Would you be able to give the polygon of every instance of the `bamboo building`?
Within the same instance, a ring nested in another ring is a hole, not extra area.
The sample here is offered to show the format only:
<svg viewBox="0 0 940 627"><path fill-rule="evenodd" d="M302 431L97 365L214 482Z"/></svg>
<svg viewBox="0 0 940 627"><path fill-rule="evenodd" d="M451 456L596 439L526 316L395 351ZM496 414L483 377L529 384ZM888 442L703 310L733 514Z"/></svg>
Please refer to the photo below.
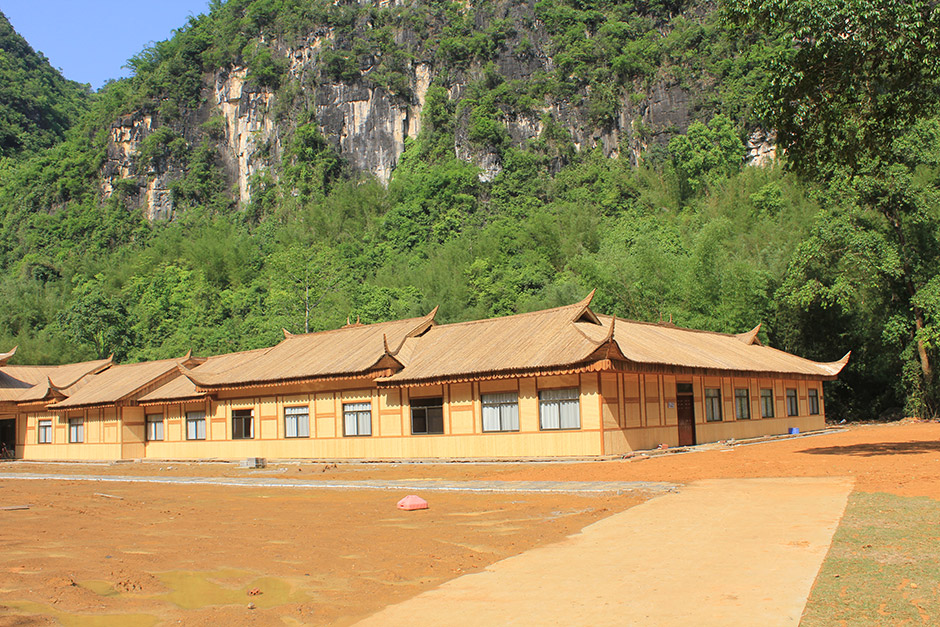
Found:
<svg viewBox="0 0 940 627"><path fill-rule="evenodd" d="M188 354L182 358L120 365L109 359L57 366L7 365L16 350L0 355L0 438L17 459L55 460L299 458L312 459L491 459L612 456L666 445L670 447L825 428L823 381L835 379L848 361L817 363L761 344L757 329L735 335L679 328L668 323L642 323L595 313L590 307L592 295L579 303L542 311L454 324L437 324L434 311L423 317L296 335L285 332L284 341L268 348L202 358Z"/></svg>

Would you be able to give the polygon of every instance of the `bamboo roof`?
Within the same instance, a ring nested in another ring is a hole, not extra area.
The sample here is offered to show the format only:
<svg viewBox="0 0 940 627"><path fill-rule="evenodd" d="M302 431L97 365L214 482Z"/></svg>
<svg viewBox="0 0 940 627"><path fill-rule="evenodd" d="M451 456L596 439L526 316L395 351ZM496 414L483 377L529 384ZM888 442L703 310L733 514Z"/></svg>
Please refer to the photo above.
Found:
<svg viewBox="0 0 940 627"><path fill-rule="evenodd" d="M159 387L151 392L139 398L138 402L142 404L179 401L202 398L207 392L198 389L193 381L185 376L180 376ZM253 359L270 350L270 346L260 349L219 355L207 358L205 362L193 368L190 372L201 376L216 375L241 366Z"/></svg>
<svg viewBox="0 0 940 627"><path fill-rule="evenodd" d="M401 364L394 360L394 353L408 337L421 333L434 325L435 308L428 316L367 325L353 324L335 330L296 335L287 335L282 342L246 360L240 360L225 370L216 372L201 369L184 370L184 374L200 388L227 388L317 379L365 375L382 363L393 362L396 368Z"/></svg>
<svg viewBox="0 0 940 627"><path fill-rule="evenodd" d="M436 309L423 317L366 325L357 322L336 330L297 335L285 332L285 339L273 347L216 356L201 361L192 357L114 366L110 359L59 366L0 366L0 402L50 402L54 410L109 405L129 400L147 404L200 398L213 391L329 379L372 378L380 386L421 385L437 382L604 370L803 377L817 379L834 379L846 365L849 355L836 362L817 362L760 344L758 327L744 333L728 334L681 328L669 323L644 323L594 313L589 307L594 293L576 304L540 311L490 319L442 325L435 323Z"/></svg>
<svg viewBox="0 0 940 627"><path fill-rule="evenodd" d="M776 374L787 374L825 378L831 378L838 374L848 361L848 353L841 361L826 363L816 362L773 348L761 345L756 336L758 329L739 334L728 334L680 328L670 324L657 324L637 322L617 318L613 337L623 355L629 362L691 369ZM609 316L599 316L606 326L614 319Z"/></svg>
<svg viewBox="0 0 940 627"><path fill-rule="evenodd" d="M174 359L119 365L114 366L95 376L67 398L48 406L55 410L111 405L130 398L136 393L164 377L178 371L179 365L190 357L182 359Z"/></svg>
<svg viewBox="0 0 940 627"><path fill-rule="evenodd" d="M112 365L112 359L108 358L99 360L54 366L12 365L0 365L0 402L25 402L45 400L50 388L63 389L73 387L86 376L104 370Z"/></svg>
<svg viewBox="0 0 940 627"><path fill-rule="evenodd" d="M404 369L378 380L383 383L400 383L466 377L500 372L504 373L545 371L586 363L605 338L608 332L589 308L590 296L579 303L552 309L491 319L435 326L419 337L407 338L398 356L404 363ZM599 341L586 332L596 330Z"/></svg>

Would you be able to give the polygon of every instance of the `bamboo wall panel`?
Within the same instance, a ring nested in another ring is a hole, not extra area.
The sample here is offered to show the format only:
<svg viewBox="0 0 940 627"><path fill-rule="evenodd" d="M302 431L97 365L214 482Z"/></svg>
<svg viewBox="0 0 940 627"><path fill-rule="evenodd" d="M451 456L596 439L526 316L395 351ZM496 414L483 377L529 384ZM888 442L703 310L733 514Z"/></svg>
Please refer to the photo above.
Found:
<svg viewBox="0 0 940 627"><path fill-rule="evenodd" d="M676 377L671 375L662 375L661 380L662 400L661 407L664 417L665 425L670 426L677 426L678 422L677 416L676 399Z"/></svg>
<svg viewBox="0 0 940 627"><path fill-rule="evenodd" d="M449 385L449 392L450 402L453 404L461 404L472 405L473 402L472 383L457 383ZM512 391L516 390L515 382L513 381Z"/></svg>
<svg viewBox="0 0 940 627"><path fill-rule="evenodd" d="M580 395L581 427L584 430L599 430L601 427L601 414L597 374L592 373L580 375L581 385ZM598 440L597 448L600 448L600 440Z"/></svg>
<svg viewBox="0 0 940 627"><path fill-rule="evenodd" d="M692 378L693 392L694 399L693 404L696 423L705 423L704 397L705 379L697 376Z"/></svg>
<svg viewBox="0 0 940 627"><path fill-rule="evenodd" d="M539 430L538 395L537 397L536 381L530 378L521 380L519 384L519 407L520 431L525 432L534 432Z"/></svg>
<svg viewBox="0 0 940 627"><path fill-rule="evenodd" d="M620 412L621 402L618 383L618 376L614 373L603 373L600 375L601 385L601 391L603 402L602 410L605 429L618 429L621 425Z"/></svg>
<svg viewBox="0 0 940 627"><path fill-rule="evenodd" d="M450 428L450 432L454 434L474 434L474 414L472 405L463 407L459 409L451 407L450 415L451 419Z"/></svg>
<svg viewBox="0 0 940 627"><path fill-rule="evenodd" d="M145 433L144 410L140 407L125 407L120 409L122 457L126 459L138 459L145 457Z"/></svg>
<svg viewBox="0 0 940 627"><path fill-rule="evenodd" d="M643 381L644 405L646 420L644 426L650 427L661 426L661 417L659 393L659 375L642 375Z"/></svg>
<svg viewBox="0 0 940 627"><path fill-rule="evenodd" d="M624 385L625 427L629 428L634 427L640 427L642 423L642 415L640 385L639 380L640 375L629 373L623 374Z"/></svg>
<svg viewBox="0 0 940 627"><path fill-rule="evenodd" d="M811 431L825 428L825 418L821 415L763 419L765 420L738 421L702 424L696 426L696 436L698 442L708 442L731 439L738 439L786 433L789 428L794 427L798 428L802 431Z"/></svg>
<svg viewBox="0 0 940 627"><path fill-rule="evenodd" d="M605 455L622 455L632 451L627 435L628 431L621 429L616 429L604 432L605 443L604 447Z"/></svg>
<svg viewBox="0 0 940 627"><path fill-rule="evenodd" d="M673 447L678 445L678 431L676 427L668 426L663 426L651 428L630 430L626 431L626 437L628 444L632 450L648 450L653 449L662 444Z"/></svg>

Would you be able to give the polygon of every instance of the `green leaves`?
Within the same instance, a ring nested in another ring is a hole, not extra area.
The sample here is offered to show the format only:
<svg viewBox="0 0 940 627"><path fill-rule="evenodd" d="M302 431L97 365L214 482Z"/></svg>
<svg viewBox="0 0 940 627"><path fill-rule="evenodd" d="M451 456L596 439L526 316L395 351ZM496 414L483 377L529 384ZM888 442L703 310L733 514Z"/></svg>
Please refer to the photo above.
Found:
<svg viewBox="0 0 940 627"><path fill-rule="evenodd" d="M677 135L669 141L669 149L672 154L675 165L682 178L684 196L687 197L703 190L708 182L731 175L741 167L744 155L744 148L730 120L725 115L717 115L706 125L699 122L693 122L685 135Z"/></svg>
<svg viewBox="0 0 940 627"><path fill-rule="evenodd" d="M836 176L840 165L855 169L890 152L896 138L920 118L936 113L940 98L940 6L927 0L909 2L840 0L747 0L727 5L727 13L746 27L789 36L792 46L778 54L771 69L772 79L765 112L778 132L778 142L790 153L792 166L811 176ZM890 160L896 160L901 155L891 155Z"/></svg>

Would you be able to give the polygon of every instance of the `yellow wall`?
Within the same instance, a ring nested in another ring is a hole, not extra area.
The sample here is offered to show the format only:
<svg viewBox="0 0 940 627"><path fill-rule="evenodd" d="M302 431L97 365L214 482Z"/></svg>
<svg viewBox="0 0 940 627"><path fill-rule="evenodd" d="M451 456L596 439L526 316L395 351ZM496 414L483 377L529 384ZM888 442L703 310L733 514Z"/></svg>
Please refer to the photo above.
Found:
<svg viewBox="0 0 940 627"><path fill-rule="evenodd" d="M40 410L19 416L17 454L25 459L46 460L139 459L235 459L249 457L339 459L485 458L568 457L614 455L666 445L678 446L676 383L693 384L696 443L783 433L793 426L805 431L824 428L825 416L820 382L606 372L421 386L401 389L379 389L361 381L296 385L290 388L258 390L251 395L230 390L214 400L146 406L92 409L58 415ZM539 390L579 387L580 429L559 431L539 429ZM519 432L483 433L481 394L512 391L518 395ZM441 396L444 402L444 435L411 435L411 399ZM371 436L344 436L343 404L347 402L370 402L372 411ZM286 438L283 408L300 405L308 408L310 437ZM232 440L232 411L252 410L255 431L252 439ZM721 388L723 421L706 423L704 415L704 388ZM189 410L206 412L206 440L187 441L185 415ZM164 441L145 442L145 415L160 414L164 419ZM734 389L748 388L751 413L750 420L734 420ZM760 419L760 388L774 389L776 417ZM84 419L85 442L68 444L68 421L72 416ZM797 388L800 401L800 417L785 417L785 389ZM38 444L38 420L53 420L53 444ZM807 391L811 386L820 391L820 415L808 416Z"/></svg>
<svg viewBox="0 0 940 627"><path fill-rule="evenodd" d="M19 458L33 460L94 460L121 459L120 427L117 408L112 407L103 409L94 409L58 414L46 411L27 413L21 423L25 422L23 446L16 451ZM84 420L84 443L69 443L68 438L69 418L80 418ZM52 443L38 444L38 424L40 420L52 420Z"/></svg>
<svg viewBox="0 0 940 627"><path fill-rule="evenodd" d="M821 383L817 381L730 377L710 377L674 375L656 375L637 373L604 373L601 378L604 394L605 424L605 455L616 455L638 450L648 450L663 445L670 447L678 446L678 432L676 406L676 383L691 383L693 387L696 443L700 444L733 438L738 439L785 433L791 428L799 428L801 432L825 428L825 413ZM704 393L706 387L721 389L722 420L718 422L705 422ZM747 389L749 393L750 419L735 419L734 389ZM773 389L775 397L775 414L773 418L761 418L760 391L763 387ZM800 401L799 416L786 417L785 392L788 388L797 388ZM814 387L819 393L820 414L809 416L807 390Z"/></svg>
<svg viewBox="0 0 940 627"><path fill-rule="evenodd" d="M584 374L413 387L404 389L352 388L323 392L322 386L312 386L305 392L295 388L291 394L224 398L216 401L146 407L146 414L162 413L165 421L163 442L146 442L146 457L156 459L234 459L246 457L343 459L348 458L388 459L405 458L501 458L570 456L594 456L602 454L603 438L600 429L602 399L598 389L598 374ZM542 431L539 426L538 390L580 386L581 429L569 431ZM519 405L519 432L483 433L480 395L494 392L516 392ZM411 398L443 397L444 403L444 435L411 435ZM368 436L344 436L343 402L370 402L372 410L372 434ZM310 426L310 438L285 438L284 406L308 406ZM249 409L253 411L255 438L246 440L231 440L231 416L234 409ZM207 441L186 441L185 415L187 411L207 411Z"/></svg>

